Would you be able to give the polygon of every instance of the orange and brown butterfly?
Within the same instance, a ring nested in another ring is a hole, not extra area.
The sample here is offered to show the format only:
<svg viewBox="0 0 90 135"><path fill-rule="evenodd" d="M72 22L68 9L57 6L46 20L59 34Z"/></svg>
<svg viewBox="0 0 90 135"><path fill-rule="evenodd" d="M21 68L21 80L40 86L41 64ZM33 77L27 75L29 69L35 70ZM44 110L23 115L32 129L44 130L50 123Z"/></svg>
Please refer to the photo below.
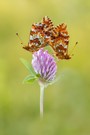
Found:
<svg viewBox="0 0 90 135"><path fill-rule="evenodd" d="M48 45L49 43L50 38L52 34L53 26L53 25L50 19L46 16L45 16L40 23L36 23L32 24L32 26L30 32L30 38L28 43L29 44L23 47L23 48L31 52L35 52L39 50L39 49L44 47Z"/></svg>
<svg viewBox="0 0 90 135"><path fill-rule="evenodd" d="M68 53L68 47L69 41L69 37L67 29L67 27L64 23L58 26L53 28L53 35L52 33L53 36L51 38L50 45L54 51L56 56L57 56L58 59L70 59L71 57Z"/></svg>

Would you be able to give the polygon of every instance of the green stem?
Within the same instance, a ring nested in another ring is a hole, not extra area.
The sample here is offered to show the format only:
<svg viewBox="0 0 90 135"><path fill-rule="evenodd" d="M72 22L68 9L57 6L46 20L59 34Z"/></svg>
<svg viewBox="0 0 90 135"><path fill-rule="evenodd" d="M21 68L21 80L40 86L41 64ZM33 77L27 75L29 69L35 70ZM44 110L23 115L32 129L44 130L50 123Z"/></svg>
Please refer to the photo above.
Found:
<svg viewBox="0 0 90 135"><path fill-rule="evenodd" d="M44 87L45 89L44 85L40 85L40 115L42 119L43 117L44 106L43 108L44 101Z"/></svg>

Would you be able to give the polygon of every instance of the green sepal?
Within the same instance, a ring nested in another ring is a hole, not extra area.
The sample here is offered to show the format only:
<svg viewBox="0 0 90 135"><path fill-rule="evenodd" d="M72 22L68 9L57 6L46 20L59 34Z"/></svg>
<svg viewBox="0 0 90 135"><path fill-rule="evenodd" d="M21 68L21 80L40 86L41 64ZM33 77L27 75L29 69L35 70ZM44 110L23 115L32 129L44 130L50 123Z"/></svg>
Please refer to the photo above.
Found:
<svg viewBox="0 0 90 135"><path fill-rule="evenodd" d="M31 74L31 75L35 75L36 77L36 74L33 70L29 62L26 60L22 58L20 58L20 60L29 71Z"/></svg>

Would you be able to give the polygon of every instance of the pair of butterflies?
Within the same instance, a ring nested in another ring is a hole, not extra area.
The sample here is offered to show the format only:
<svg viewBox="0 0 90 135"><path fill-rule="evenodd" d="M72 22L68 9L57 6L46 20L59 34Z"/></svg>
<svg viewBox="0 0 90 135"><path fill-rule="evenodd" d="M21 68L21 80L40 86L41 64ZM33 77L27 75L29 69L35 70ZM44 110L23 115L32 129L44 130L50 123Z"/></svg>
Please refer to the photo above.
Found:
<svg viewBox="0 0 90 135"><path fill-rule="evenodd" d="M36 23L32 24L32 25L30 33L30 38L28 44L28 45L22 47L25 49L33 53L34 52L38 51L41 48L45 47L49 45L54 50L55 54L58 59L70 59L71 57L68 53L69 36L68 33L67 28L66 30L67 26L64 23L59 25L55 27L50 19L46 16L45 16L40 23Z"/></svg>

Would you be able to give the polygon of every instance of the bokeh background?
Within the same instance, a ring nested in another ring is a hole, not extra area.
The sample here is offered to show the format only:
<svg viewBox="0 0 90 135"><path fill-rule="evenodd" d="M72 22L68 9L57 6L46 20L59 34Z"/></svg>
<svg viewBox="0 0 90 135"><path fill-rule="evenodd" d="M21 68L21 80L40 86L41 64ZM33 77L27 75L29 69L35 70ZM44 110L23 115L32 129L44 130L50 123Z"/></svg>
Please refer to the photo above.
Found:
<svg viewBox="0 0 90 135"><path fill-rule="evenodd" d="M90 135L90 0L66 0L65 1L59 0L0 0L0 135ZM23 40L24 44L28 44L29 33L32 23L40 21L45 15L48 15L52 20L55 25L63 22L67 24L70 36L70 40L69 51L72 49L76 41L80 42L74 50L74 55L71 60L65 61L65 60L58 62L58 71L57 76L60 76L60 80L54 84L50 86L45 90L44 109L44 119L40 121L39 112L39 86L37 82L35 82L32 84L21 84L25 76L28 75L28 72L22 64L19 59L21 57L26 59L31 62L32 54L24 50L21 45L19 40L14 33L18 32Z"/></svg>

